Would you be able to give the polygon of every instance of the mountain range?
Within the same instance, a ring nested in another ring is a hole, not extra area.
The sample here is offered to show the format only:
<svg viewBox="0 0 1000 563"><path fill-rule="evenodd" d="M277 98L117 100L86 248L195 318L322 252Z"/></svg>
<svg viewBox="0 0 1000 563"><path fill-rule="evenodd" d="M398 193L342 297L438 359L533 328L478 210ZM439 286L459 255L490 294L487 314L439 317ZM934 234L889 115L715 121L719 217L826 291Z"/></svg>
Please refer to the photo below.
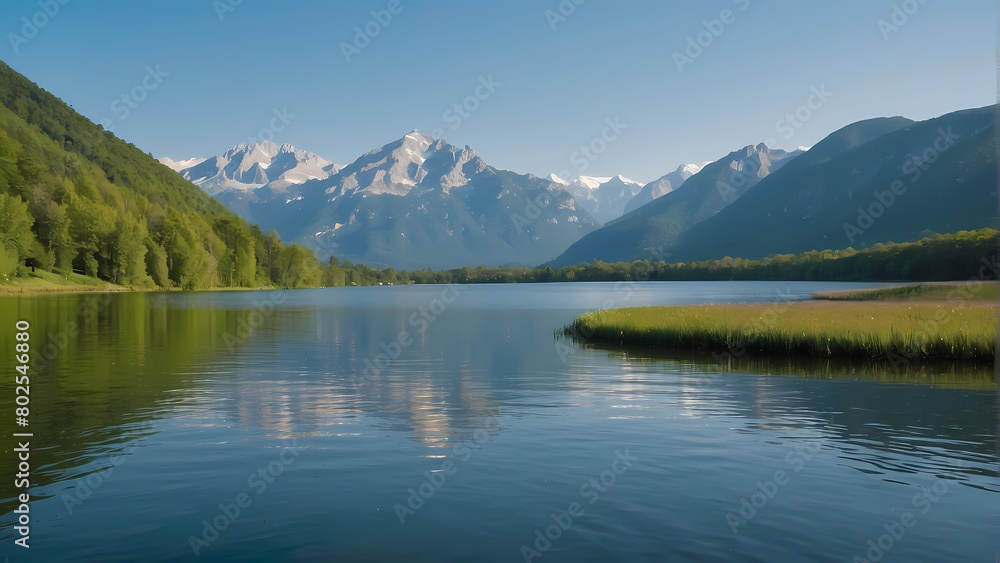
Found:
<svg viewBox="0 0 1000 563"><path fill-rule="evenodd" d="M315 251L322 257L333 255L370 264L410 269L458 267L468 265L564 265L601 260L609 262L649 257L673 261L732 257L759 258L770 254L869 246L878 242L914 240L930 233L986 226L995 214L990 200L996 196L992 131L995 106L954 113L921 123L900 117L870 119L845 126L811 148L787 152L758 144L745 146L709 163L684 165L644 186L621 175L609 177L545 178L496 169L483 161L467 146L463 150L415 131L342 167L304 150L268 143L238 146L217 157L162 161L241 216ZM931 169L926 161L936 142L947 148L932 155L937 163ZM880 204L888 219L876 221L868 210L877 212ZM901 179L906 187L891 193L893 182ZM954 136L937 140L949 126Z"/></svg>
<svg viewBox="0 0 1000 563"><path fill-rule="evenodd" d="M854 123L835 132L805 152L770 151L764 144L743 149L705 167L676 190L612 222L575 243L551 265L564 265L595 260L616 261L650 257L672 261L694 261L729 257L760 258L775 254L868 247L881 242L910 242L934 233L946 233L991 226L997 214L997 186L995 120L997 105L956 112L918 123L902 117L872 119Z"/></svg>
<svg viewBox="0 0 1000 563"><path fill-rule="evenodd" d="M729 257L749 258L918 240L934 233L951 233L997 225L997 182L995 122L998 106L969 109L918 122L901 117L874 118L847 125L807 150L788 152L750 144L705 165L686 165L642 187L624 177L541 178L491 167L467 146L463 149L413 131L342 166L295 147L265 142L238 146L215 157L158 161L90 121L7 66L0 63L0 201L7 209L0 251L0 274L22 276L30 267L67 275L75 272L135 287L303 287L357 283L356 276L373 270L320 266L306 249L276 240L272 228L287 242L299 242L326 256L404 269L553 264L650 258L686 262ZM602 225L586 207L605 218L624 213ZM231 209L256 224L241 221Z"/></svg>
<svg viewBox="0 0 1000 563"><path fill-rule="evenodd" d="M279 146L269 140L258 143L238 145L222 155L210 158L194 158L177 162L167 158L161 158L160 162L180 173L182 177L194 183L213 196L229 190L253 190L265 186L280 191L309 180L327 178L339 171L341 167L317 155L286 144Z"/></svg>
<svg viewBox="0 0 1000 563"><path fill-rule="evenodd" d="M236 213L269 229L275 229L284 240L299 242L324 258L331 256L396 269L453 268L469 265L534 265L552 259L581 236L599 227L599 223L560 185L537 177L499 170L488 165L469 148L461 149L415 131L368 153L342 168L304 151L283 145L268 166L261 162L274 154L274 144L237 147L222 157L208 159L180 172L193 181L216 190L214 196ZM280 161L279 174L269 173Z"/></svg>
<svg viewBox="0 0 1000 563"><path fill-rule="evenodd" d="M667 174L656 180L647 184L627 203L619 216L632 211L668 193L681 187L685 181L705 167L709 162L699 164L688 164L679 166L675 171Z"/></svg>
<svg viewBox="0 0 1000 563"><path fill-rule="evenodd" d="M553 174L548 179L563 186L573 196L580 206L587 210L596 220L602 224L621 216L625 208L643 188L642 184L619 175L612 177L592 177L582 176L570 181L565 180Z"/></svg>
<svg viewBox="0 0 1000 563"><path fill-rule="evenodd" d="M995 120L998 106L956 112L917 123L901 117L866 120L841 129L753 187L736 202L686 231L673 247L674 259L684 261L700 260L727 256L752 258L825 249L864 248L883 242L911 242L936 233L951 233L994 226L998 211Z"/></svg>
<svg viewBox="0 0 1000 563"><path fill-rule="evenodd" d="M736 200L755 184L801 153L770 149L762 143L747 146L703 167L695 174L683 180L684 169L672 174L682 181L680 187L607 224L603 228L585 236L570 247L550 265L559 266L595 260L615 261L647 254L652 250L667 246L688 227L709 217ZM669 175L654 183L665 184L672 181Z"/></svg>

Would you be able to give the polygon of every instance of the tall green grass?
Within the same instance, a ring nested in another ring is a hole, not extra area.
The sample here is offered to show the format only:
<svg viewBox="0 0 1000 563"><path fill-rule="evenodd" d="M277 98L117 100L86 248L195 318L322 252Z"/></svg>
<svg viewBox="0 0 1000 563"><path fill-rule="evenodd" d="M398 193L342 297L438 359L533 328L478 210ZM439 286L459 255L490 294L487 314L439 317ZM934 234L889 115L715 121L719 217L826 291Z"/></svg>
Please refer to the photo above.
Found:
<svg viewBox="0 0 1000 563"><path fill-rule="evenodd" d="M901 300L946 301L958 304L967 301L995 300L997 297L996 282L986 282L967 284L928 284L886 288L844 291L817 292L813 298L828 300L867 301Z"/></svg>
<svg viewBox="0 0 1000 563"><path fill-rule="evenodd" d="M581 340L723 352L738 356L747 353L786 354L816 356L901 360L916 358L969 359L993 360L996 334L996 310L992 307L957 307L900 303L801 303L758 305L728 305L632 308L591 312L578 317L566 332Z"/></svg>

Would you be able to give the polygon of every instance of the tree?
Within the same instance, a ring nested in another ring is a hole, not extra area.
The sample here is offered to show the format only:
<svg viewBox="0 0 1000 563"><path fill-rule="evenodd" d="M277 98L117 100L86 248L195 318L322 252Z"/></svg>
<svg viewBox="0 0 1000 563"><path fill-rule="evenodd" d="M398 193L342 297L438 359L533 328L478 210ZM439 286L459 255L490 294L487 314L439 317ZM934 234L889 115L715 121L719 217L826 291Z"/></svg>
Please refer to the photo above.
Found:
<svg viewBox="0 0 1000 563"><path fill-rule="evenodd" d="M107 244L107 255L111 272L110 279L113 283L141 287L147 287L153 285L153 279L147 274L145 257L148 250L143 242L146 238L147 234L144 226L137 222L129 216L120 216L116 222L115 228Z"/></svg>
<svg viewBox="0 0 1000 563"><path fill-rule="evenodd" d="M32 245L35 240L31 230L34 220L28 212L28 204L18 196L11 197L5 194L0 194L0 244L4 249L6 254L3 259L6 264L12 259L18 266L22 266L33 250Z"/></svg>
<svg viewBox="0 0 1000 563"><path fill-rule="evenodd" d="M269 229L265 235L265 242L266 240L265 250L267 258L267 268L268 276L271 281L276 281L276 280L273 274L273 267L275 252L276 250L280 251L281 247L281 238L277 231L273 229Z"/></svg>
<svg viewBox="0 0 1000 563"><path fill-rule="evenodd" d="M169 272L167 264L167 254L163 247L149 239L146 245L148 249L146 256L146 268L154 283L159 286L165 288L171 287L172 283L169 277Z"/></svg>
<svg viewBox="0 0 1000 563"><path fill-rule="evenodd" d="M297 288L314 287L318 285L322 277L314 255L310 251L299 245L293 244L282 249L281 253L275 258L278 275L277 283L286 288Z"/></svg>

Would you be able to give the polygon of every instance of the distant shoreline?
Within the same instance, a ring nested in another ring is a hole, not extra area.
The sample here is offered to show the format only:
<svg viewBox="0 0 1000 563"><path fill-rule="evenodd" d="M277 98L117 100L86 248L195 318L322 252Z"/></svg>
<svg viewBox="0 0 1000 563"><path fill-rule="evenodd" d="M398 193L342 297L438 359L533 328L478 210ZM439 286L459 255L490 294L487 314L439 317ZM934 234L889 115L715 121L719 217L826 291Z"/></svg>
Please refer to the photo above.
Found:
<svg viewBox="0 0 1000 563"><path fill-rule="evenodd" d="M207 289L153 288L130 288L105 282L101 285L94 283L82 283L48 284L36 283L25 285L19 282L8 284L0 284L0 297L11 296L25 296L76 293L145 293L166 292L189 293L280 290L292 288L263 287L223 287ZM570 283L577 284L600 283L622 283L618 281L586 280L579 281L525 282L467 282L473 285L504 285L544 285L550 283ZM703 281L718 282L722 281L747 282L784 282L795 281L823 283L823 280L647 280L654 283L671 282L685 283ZM388 284L381 287L433 285L448 285L445 283L414 283L410 284ZM842 282L830 279L829 283L892 283L879 280L875 281L854 281ZM337 288L356 287L380 287L376 286L362 286L328 286ZM849 292L855 290L831 290L831 294L842 291ZM295 288L298 289L323 289L327 287L316 287L314 288ZM645 283L633 279L630 283ZM903 284L910 284L919 282L899 282ZM30 280L36 281L37 277Z"/></svg>

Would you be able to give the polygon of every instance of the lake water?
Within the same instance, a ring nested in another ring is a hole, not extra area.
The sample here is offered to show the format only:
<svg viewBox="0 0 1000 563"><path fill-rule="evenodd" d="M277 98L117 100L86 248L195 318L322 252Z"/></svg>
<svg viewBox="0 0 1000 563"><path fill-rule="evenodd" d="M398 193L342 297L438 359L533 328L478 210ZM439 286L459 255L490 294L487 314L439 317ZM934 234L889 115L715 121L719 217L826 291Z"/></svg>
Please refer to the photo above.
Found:
<svg viewBox="0 0 1000 563"><path fill-rule="evenodd" d="M345 288L295 291L42 296L0 299L0 344L13 351L15 321L29 320L32 346L30 426L14 426L13 352L6 352L0 389L4 452L0 462L0 555L14 561L186 561L269 561L994 561L1000 544L997 392L991 367L905 367L901 375L860 366L802 368L754 363L728 370L705 357L657 358L645 352L583 348L554 334L580 313L597 308L641 305L805 299L815 290L862 286L830 283L688 282ZM30 550L15 546L15 439L12 432L31 432Z"/></svg>

